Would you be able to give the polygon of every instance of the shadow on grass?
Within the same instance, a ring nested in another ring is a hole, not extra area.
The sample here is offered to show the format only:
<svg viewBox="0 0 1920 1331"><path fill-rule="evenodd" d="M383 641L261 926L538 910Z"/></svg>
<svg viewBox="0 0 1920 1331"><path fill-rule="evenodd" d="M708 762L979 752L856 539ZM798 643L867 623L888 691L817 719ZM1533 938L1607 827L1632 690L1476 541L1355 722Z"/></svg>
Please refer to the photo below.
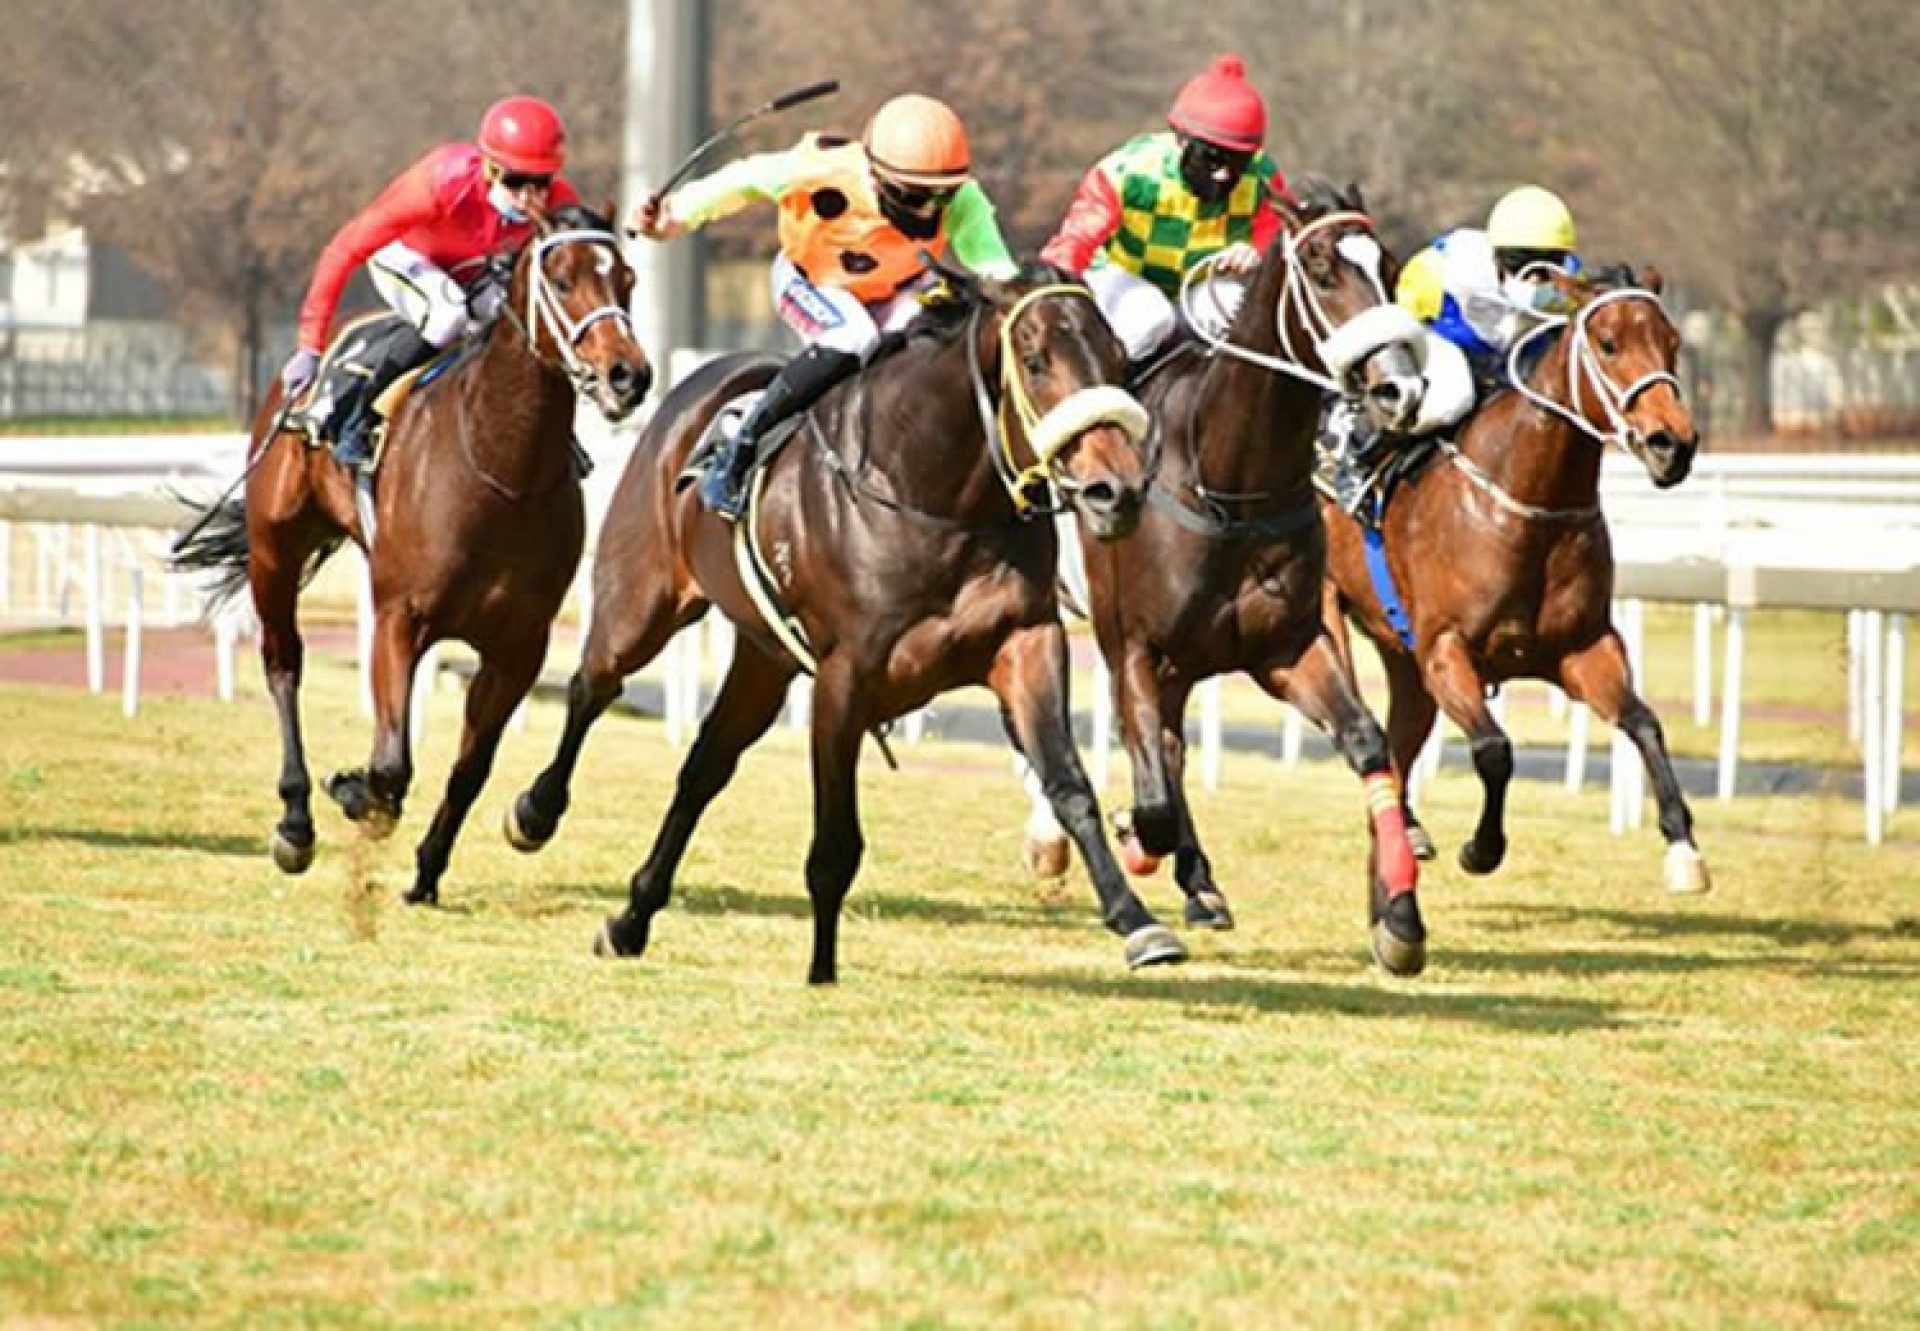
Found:
<svg viewBox="0 0 1920 1331"><path fill-rule="evenodd" d="M1444 1020L1522 1033L1561 1034L1578 1031L1618 1029L1636 1025L1614 1005L1573 999L1514 995L1424 991L1415 985L1404 989L1309 981L1172 974L1105 979L1073 975L1020 975L977 973L969 978L988 984L1105 999L1158 1002L1191 1009L1221 1008L1300 1014L1330 1014L1367 1018Z"/></svg>
<svg viewBox="0 0 1920 1331"><path fill-rule="evenodd" d="M949 924L1082 932L1098 928L1098 918L1091 901L1083 909L1073 902L1053 907L1042 903L979 905L954 900L893 893L861 891L857 886L845 901L845 916L865 921L907 920ZM732 886L697 881L675 886L666 916L677 912L698 916L737 915L811 920L811 906L804 890L797 885L792 893L763 893ZM612 910L623 909L629 897L625 883L595 884L567 883L540 888L541 897Z"/></svg>
<svg viewBox="0 0 1920 1331"><path fill-rule="evenodd" d="M265 837L152 830L31 826L0 827L0 846L33 843L75 842L105 848L187 850L219 855L267 857Z"/></svg>
<svg viewBox="0 0 1920 1331"><path fill-rule="evenodd" d="M1909 962L1785 955L1745 956L1646 953L1581 949L1502 952L1449 949L1444 957L1450 970L1524 975L1555 974L1574 976L1631 975L1678 975L1746 971L1817 980L1889 981L1910 984L1920 981L1920 960Z"/></svg>
<svg viewBox="0 0 1920 1331"><path fill-rule="evenodd" d="M1605 926L1642 939L1726 938L1763 940L1784 947L1839 946L1857 942L1920 941L1920 920L1901 918L1886 925L1817 919L1748 916L1701 912L1679 905L1667 910L1586 909L1556 905L1507 904L1464 907L1476 926L1491 932L1516 932L1558 928Z"/></svg>

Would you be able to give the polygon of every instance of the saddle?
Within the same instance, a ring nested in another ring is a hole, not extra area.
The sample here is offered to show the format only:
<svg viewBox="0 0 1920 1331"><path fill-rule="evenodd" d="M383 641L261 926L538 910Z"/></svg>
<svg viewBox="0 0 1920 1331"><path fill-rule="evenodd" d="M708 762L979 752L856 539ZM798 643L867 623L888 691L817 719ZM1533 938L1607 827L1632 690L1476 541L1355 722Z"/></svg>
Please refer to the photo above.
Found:
<svg viewBox="0 0 1920 1331"><path fill-rule="evenodd" d="M334 440L358 391L383 356L388 345L409 325L399 314L380 310L350 319L335 335L321 361L314 380L289 413L287 427L302 434L309 448L326 447ZM367 469L368 475L377 471L384 454L385 424L392 419L410 395L451 368L468 349L458 343L399 376L372 405L377 418L374 462Z"/></svg>
<svg viewBox="0 0 1920 1331"><path fill-rule="evenodd" d="M755 389L739 394L723 403L697 441L674 482L675 493L680 492L703 475L724 443L732 438L760 398L763 390ZM790 440L812 416L809 409L783 419L762 434L756 444L755 455L744 484L751 488L762 469Z"/></svg>

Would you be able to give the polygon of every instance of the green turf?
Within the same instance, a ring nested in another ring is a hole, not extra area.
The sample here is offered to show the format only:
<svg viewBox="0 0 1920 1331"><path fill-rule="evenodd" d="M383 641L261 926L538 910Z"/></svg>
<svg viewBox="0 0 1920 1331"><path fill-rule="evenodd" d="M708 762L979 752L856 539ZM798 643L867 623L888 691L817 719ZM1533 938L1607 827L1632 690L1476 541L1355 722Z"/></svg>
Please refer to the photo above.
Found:
<svg viewBox="0 0 1920 1331"><path fill-rule="evenodd" d="M458 697L437 695L416 798L399 839L370 849L323 810L321 860L305 879L278 877L261 851L274 807L272 718L253 685L240 705L158 699L127 723L112 699L0 688L0 1324L754 1326L1890 1325L1920 1319L1920 1040L1919 813L1903 811L1885 848L1860 844L1858 806L1834 800L1755 800L1697 810L1717 893L1677 903L1660 893L1656 836L1609 837L1603 795L1517 786L1510 864L1488 881L1433 867L1422 886L1434 947L1426 977L1392 982L1365 961L1358 790L1341 769L1237 759L1197 807L1243 927L1191 940L1197 960L1176 971L1128 976L1081 876L1037 886L1015 872L1021 810L1003 753L964 745L908 747L898 776L869 761L863 786L870 849L843 934L841 987L809 991L803 861L809 816L802 740L776 730L702 828L645 960L598 963L586 945L646 847L678 763L654 724L611 720L589 750L569 825L541 858L514 857L496 834L501 807L550 750L559 716L546 705L509 741L434 913L395 903L450 751ZM320 772L365 756L346 670L316 663L309 726ZM1428 818L1447 855L1471 819L1472 782L1448 773L1433 787ZM1165 874L1142 889L1171 921L1178 908Z"/></svg>

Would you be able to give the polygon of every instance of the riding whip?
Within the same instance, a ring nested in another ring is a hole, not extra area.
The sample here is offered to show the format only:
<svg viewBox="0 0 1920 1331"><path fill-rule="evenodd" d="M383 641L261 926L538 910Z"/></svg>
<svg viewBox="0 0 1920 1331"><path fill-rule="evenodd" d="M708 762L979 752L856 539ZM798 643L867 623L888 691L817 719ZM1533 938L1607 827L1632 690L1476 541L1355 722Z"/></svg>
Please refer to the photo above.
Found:
<svg viewBox="0 0 1920 1331"><path fill-rule="evenodd" d="M833 94L839 90L838 80L829 79L791 90L778 96L741 116L696 146L681 162L662 185L650 193L650 202L662 199L672 191L713 148L730 139L754 121ZM626 233L632 238L638 238L638 232L629 227Z"/></svg>

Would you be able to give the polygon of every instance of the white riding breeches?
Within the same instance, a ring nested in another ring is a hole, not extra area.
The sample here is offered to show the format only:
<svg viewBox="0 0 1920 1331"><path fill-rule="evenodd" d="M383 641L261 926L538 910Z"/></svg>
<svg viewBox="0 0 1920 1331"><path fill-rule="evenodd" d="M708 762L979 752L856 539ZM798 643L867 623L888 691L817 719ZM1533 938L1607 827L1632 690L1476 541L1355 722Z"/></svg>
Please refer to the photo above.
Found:
<svg viewBox="0 0 1920 1331"><path fill-rule="evenodd" d="M828 347L866 360L878 346L883 334L901 329L922 311L916 286L868 306L847 290L816 285L783 253L775 258L770 271L770 290L776 314L807 344Z"/></svg>
<svg viewBox="0 0 1920 1331"><path fill-rule="evenodd" d="M1111 262L1087 269L1083 279L1132 360L1142 360L1166 342L1178 322L1175 303L1152 282ZM1202 331L1216 338L1225 335L1245 298L1246 284L1240 278L1223 276L1210 279L1193 298L1194 313L1205 323Z"/></svg>
<svg viewBox="0 0 1920 1331"><path fill-rule="evenodd" d="M369 275L378 295L396 312L413 324L426 342L439 349L484 328L497 313L502 299L497 287L487 283L470 303L466 289L436 264L396 240L375 253L368 262Z"/></svg>

